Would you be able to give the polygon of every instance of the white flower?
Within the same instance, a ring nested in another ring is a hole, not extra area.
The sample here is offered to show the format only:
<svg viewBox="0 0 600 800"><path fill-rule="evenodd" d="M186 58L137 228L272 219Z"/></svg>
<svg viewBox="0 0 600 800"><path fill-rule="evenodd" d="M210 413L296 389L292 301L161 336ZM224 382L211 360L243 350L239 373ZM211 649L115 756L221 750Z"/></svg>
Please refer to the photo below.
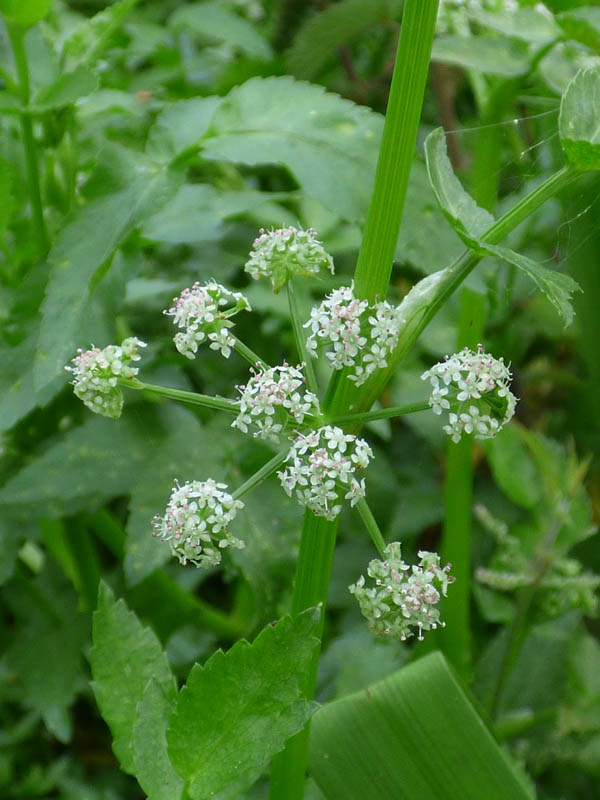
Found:
<svg viewBox="0 0 600 800"><path fill-rule="evenodd" d="M220 351L223 356L228 358L235 343L234 339L228 331L233 325L229 318L242 310L252 310L245 296L238 292L232 292L214 281L210 281L202 286L197 282L190 288L184 289L181 294L173 300L174 305L162 313L173 317L173 323L183 330L174 335L174 343L179 352L192 360L201 344L206 338L211 342L210 347Z"/></svg>
<svg viewBox="0 0 600 800"><path fill-rule="evenodd" d="M365 588L365 578L361 575L356 583L349 587L350 592L357 598L363 615L368 621L372 633L405 640L413 634L412 628L417 627L419 640L423 639L423 631L445 626L440 620L439 609L435 607L442 595L446 596L448 585L455 580L448 573L451 565L441 568L438 554L419 550L420 563L411 567L402 560L400 542L394 542L387 545L384 551L387 560L374 559L368 565L368 576L374 579L374 587Z"/></svg>
<svg viewBox="0 0 600 800"><path fill-rule="evenodd" d="M396 345L403 319L398 309L383 301L370 306L366 300L360 300L354 296L353 285L332 291L320 305L311 311L311 317L304 327L312 330L306 342L310 354L316 357L319 343L329 347L324 353L334 369L350 368L349 378L358 386L362 384L378 369L387 367L387 357Z"/></svg>
<svg viewBox="0 0 600 800"><path fill-rule="evenodd" d="M256 372L251 368L252 376L246 385L237 387L241 395L238 401L239 414L231 425L246 433L250 427L255 429L253 436L257 438L269 439L278 443L280 434L289 425L295 426L303 423L306 416L315 417L320 414L318 399L314 394L304 389L305 379L300 366L293 367L285 364Z"/></svg>
<svg viewBox="0 0 600 800"><path fill-rule="evenodd" d="M118 383L120 378L134 378L140 370L129 365L133 361L138 361L141 357L138 353L138 348L146 347L146 343L134 337L128 337L120 346L110 345L103 349L93 348L84 352L80 347L77 351L78 355L72 359L73 366L66 366L65 370L73 374L74 393L83 401L86 406L96 413L116 419L120 417L123 405L122 393Z"/></svg>
<svg viewBox="0 0 600 800"><path fill-rule="evenodd" d="M316 231L311 228L306 230L290 227L267 232L262 229L253 244L253 249L245 266L245 270L255 279L266 277L271 280L274 291L278 292L285 283L294 275L308 276L318 274L321 267L334 271L333 261L316 237Z"/></svg>
<svg viewBox="0 0 600 800"><path fill-rule="evenodd" d="M510 390L511 374L502 358L498 360L484 351L480 344L476 353L467 348L435 365L420 376L424 380L429 380L432 387L429 404L437 415L448 412L448 422L442 429L456 442L460 441L463 433L472 434L475 439L492 438L513 417L516 405L516 398Z"/></svg>
<svg viewBox="0 0 600 800"><path fill-rule="evenodd" d="M178 557L181 564L192 563L199 567L210 567L218 565L221 561L221 550L228 547L241 549L246 545L243 541L236 538L228 531L228 527L244 504L225 491L228 485L209 479L201 482L197 481L187 482L181 487L176 480L164 517L156 515L153 520L154 535L170 543L172 554Z"/></svg>
<svg viewBox="0 0 600 800"><path fill-rule="evenodd" d="M366 442L350 434L345 434L340 427L325 426L311 432L306 436L299 434L291 447L286 460L288 464L285 470L277 473L283 488L290 497L294 492L300 504L306 506L317 516L322 516L331 521L341 512L341 505L339 501L340 491L346 489L344 498L350 500L352 506L365 495L365 486L364 479L359 481L355 476L356 471L365 468L373 456L372 450Z"/></svg>

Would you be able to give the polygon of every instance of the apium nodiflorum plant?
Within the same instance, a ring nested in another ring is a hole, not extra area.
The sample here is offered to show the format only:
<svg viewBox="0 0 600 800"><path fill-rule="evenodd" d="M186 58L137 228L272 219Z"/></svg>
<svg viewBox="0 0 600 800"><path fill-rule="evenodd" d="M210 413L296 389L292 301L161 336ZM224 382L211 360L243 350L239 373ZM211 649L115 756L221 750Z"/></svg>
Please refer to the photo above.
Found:
<svg viewBox="0 0 600 800"><path fill-rule="evenodd" d="M261 470L235 490L207 476L192 476L184 482L175 481L166 509L151 521L155 536L168 543L181 564L207 568L219 565L227 548L244 548L244 540L235 535L235 516L243 506L242 496L275 471L284 492L317 516L333 522L346 501L359 510L381 558L372 560L367 568L370 583L362 575L349 587L374 633L406 640L416 630L421 640L424 632L442 625L438 605L453 579L437 554L420 550L418 565L403 562L400 542L385 544L367 504L365 472L374 456L368 441L346 430L354 422L362 422L370 416L340 421L323 413L312 360L323 356L333 370L343 371L344 378L361 386L374 372L387 368L389 356L396 346L405 320L403 302L396 306L384 301L370 303L355 296L353 284L334 290L312 309L309 320L293 320L293 329L300 333L296 346L304 361L270 366L235 337L233 317L252 308L244 295L211 281L184 289L165 312L177 327L173 343L186 358L196 358L204 345L219 351L227 359L237 350L251 365L246 383L237 387L237 399L195 395L195 401L236 415L231 426L247 435L270 442L280 450ZM510 390L511 374L508 367L479 346L476 353L467 348L424 371L422 379L430 384L430 396L421 406L444 418L443 430L457 443L464 434L479 439L492 438L514 414L516 399ZM169 396L170 389L145 384L137 379L139 350L147 344L132 336L119 345L80 351L66 369L72 373L75 394L94 412L117 419L123 408L123 388L141 389ZM318 240L315 231L290 228L260 232L244 269L255 279L267 278L276 292L302 275L317 275L322 267L333 271L333 260ZM389 409L385 416L398 416L406 409Z"/></svg>

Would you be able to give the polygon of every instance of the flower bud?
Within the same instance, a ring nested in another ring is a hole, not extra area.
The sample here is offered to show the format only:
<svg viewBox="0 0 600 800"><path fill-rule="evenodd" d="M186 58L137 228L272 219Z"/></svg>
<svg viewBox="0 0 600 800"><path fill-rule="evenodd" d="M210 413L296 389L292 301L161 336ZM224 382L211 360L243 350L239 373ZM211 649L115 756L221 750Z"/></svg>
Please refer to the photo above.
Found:
<svg viewBox="0 0 600 800"><path fill-rule="evenodd" d="M278 442L280 435L291 423L292 426L302 424L306 415L313 417L320 415L318 399L312 392L304 390L305 379L300 366L292 367L286 364L256 372L251 368L252 376L246 385L237 387L241 395L238 401L240 411L232 426L246 433L250 427L255 428L254 437Z"/></svg>
<svg viewBox="0 0 600 800"><path fill-rule="evenodd" d="M181 487L176 480L164 517L156 515L153 520L154 535L164 541L169 542L173 556L177 556L181 564L192 563L199 567L207 568L218 565L221 561L221 550L228 547L243 549L246 543L234 537L227 528L244 504L225 491L228 485L209 479L201 482L197 481L187 482Z"/></svg>
<svg viewBox="0 0 600 800"><path fill-rule="evenodd" d="M136 376L139 370L129 365L133 361L138 361L141 357L138 353L138 347L146 347L146 343L134 337L128 337L120 346L110 345L103 349L93 348L87 351L77 350L78 355L72 359L73 366L66 366L65 370L73 374L74 393L94 412L117 420L121 415L123 404L122 392L118 384L119 378L131 378Z"/></svg>
<svg viewBox="0 0 600 800"><path fill-rule="evenodd" d="M209 281L203 287L197 282L190 288L184 289L181 294L173 299L174 305L162 313L173 318L173 323L183 330L174 335L175 346L180 353L190 359L194 358L200 344L207 339L210 343L210 348L221 352L224 357L228 358L235 343L234 339L228 331L233 325L229 318L242 310L252 310L245 296L238 292L232 292L214 281Z"/></svg>
<svg viewBox="0 0 600 800"><path fill-rule="evenodd" d="M312 329L306 343L308 351L316 358L320 344L326 347L325 356L336 371L347 367L350 371L348 378L360 386L378 369L388 367L387 357L396 345L403 320L398 307L394 307L385 301L369 305L368 301L356 299L352 285L332 291L319 306L312 309L310 319L303 327Z"/></svg>
<svg viewBox="0 0 600 800"><path fill-rule="evenodd" d="M442 595L446 596L448 584L455 580L448 573L451 565L440 568L440 558L437 554L419 550L420 563L411 567L401 559L401 546L399 542L392 542L383 550L387 560L374 559L368 565L368 576L374 580L374 586L366 588L364 575L348 588L358 600L362 614L368 621L370 630L374 633L404 640L413 635L411 628L418 628L418 640L423 640L423 631L443 626L437 606Z"/></svg>
<svg viewBox="0 0 600 800"><path fill-rule="evenodd" d="M349 499L352 505L365 496L365 481L356 479L355 472L367 467L373 453L367 442L351 434L347 434L339 427L326 426L310 432L307 436L299 434L291 447L286 460L289 464L286 469L277 473L283 488L290 498L294 492L299 503L307 507L317 516L321 516L332 521L341 511L340 495L341 491L347 490L343 499Z"/></svg>
<svg viewBox="0 0 600 800"><path fill-rule="evenodd" d="M448 413L448 423L443 429L455 442L459 442L463 433L473 434L475 439L492 438L513 417L517 399L510 390L511 374L502 358L498 360L484 351L480 344L476 353L467 348L437 364L422 374L421 379L430 381L433 389L428 402L435 414Z"/></svg>
<svg viewBox="0 0 600 800"><path fill-rule="evenodd" d="M295 275L304 276L317 275L322 267L334 272L333 260L316 238L316 231L311 228L306 230L290 227L267 232L261 228L244 269L255 279L266 277L271 279L273 290L277 293L288 280Z"/></svg>

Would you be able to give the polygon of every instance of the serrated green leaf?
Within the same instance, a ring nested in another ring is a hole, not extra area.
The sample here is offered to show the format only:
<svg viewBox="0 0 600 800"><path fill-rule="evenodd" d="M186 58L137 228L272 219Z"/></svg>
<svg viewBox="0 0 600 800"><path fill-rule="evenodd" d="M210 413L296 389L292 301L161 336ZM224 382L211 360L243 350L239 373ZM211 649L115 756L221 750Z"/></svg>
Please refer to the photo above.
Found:
<svg viewBox="0 0 600 800"><path fill-rule="evenodd" d="M246 779L246 786L253 782L272 756L282 748L286 739L301 729L314 710L314 705L305 699L303 690L308 669L316 646L319 613L312 609L295 618L285 617L274 626L267 626L251 644L241 639L226 654L218 650L204 666L195 665L178 697L177 708L171 719L167 735L170 758L177 772L185 778L187 791L192 800L203 800L225 789L232 781Z"/></svg>
<svg viewBox="0 0 600 800"><path fill-rule="evenodd" d="M215 209L217 193L216 189L208 184L185 184L179 190L170 203L146 221L141 234L150 240L174 243L212 241L220 239L223 233L223 219Z"/></svg>
<svg viewBox="0 0 600 800"><path fill-rule="evenodd" d="M515 266L528 275L556 309L567 327L572 321L574 313L570 300L572 294L580 289L577 283L568 275L547 269L528 257L501 246L487 244L480 239L494 223L494 217L488 212L480 207L464 189L453 171L447 152L444 130L438 127L425 140L425 150L428 171L432 188L445 215L458 234L468 246L481 254L493 255Z"/></svg>
<svg viewBox="0 0 600 800"><path fill-rule="evenodd" d="M360 220L365 216L370 196L383 120L378 114L315 86L286 77L254 78L232 90L215 112L209 130L200 143L203 157L250 165L267 164L282 164L291 172L307 193L331 210L350 220Z"/></svg>
<svg viewBox="0 0 600 800"><path fill-rule="evenodd" d="M138 703L142 700L149 681L153 678L169 701L174 701L177 687L167 659L155 634L148 628L143 626L134 613L129 610L122 599L116 600L110 588L103 581L99 588L98 606L93 616L93 644L90 654L94 692L103 717L110 727L113 737L113 749L124 771L133 774L135 770L133 740Z"/></svg>
<svg viewBox="0 0 600 800"><path fill-rule="evenodd" d="M539 289L558 312L566 327L572 323L574 312L570 299L574 292L581 291L579 284L567 274L548 269L530 258L505 247L485 244L485 249L489 254L494 255L515 266L531 278Z"/></svg>
<svg viewBox="0 0 600 800"><path fill-rule="evenodd" d="M451 64L483 73L505 77L516 77L525 74L529 68L529 61L526 48L523 43L508 39L499 37L481 35L472 37L465 37L454 35L443 35L434 40L432 51L432 60Z"/></svg>
<svg viewBox="0 0 600 800"><path fill-rule="evenodd" d="M137 475L138 470L147 457L148 429L157 426L156 417L144 415L140 418L139 411L135 418L124 417L117 423L106 418L92 417L82 426L66 433L63 438L16 474L0 491L0 505L27 518L35 518L68 515L128 492Z"/></svg>
<svg viewBox="0 0 600 800"><path fill-rule="evenodd" d="M560 26L570 38L575 40L595 51L600 54L600 8L590 6L582 7L563 12L556 16L556 20Z"/></svg>
<svg viewBox="0 0 600 800"><path fill-rule="evenodd" d="M226 8L220 3L207 0L206 2L187 4L177 9L169 20L169 26L176 29L183 28L210 41L224 42L229 46L252 57L266 60L272 57L272 51L270 45L258 32L252 23Z"/></svg>
<svg viewBox="0 0 600 800"><path fill-rule="evenodd" d="M106 148L105 155L108 173L104 164L100 166L91 182L102 185L102 193L80 209L60 232L49 255L52 268L43 305L39 344L34 367L34 382L36 390L40 390L59 375L64 375L64 367L79 345L77 335L97 270L107 263L125 237L137 226L168 201L177 188L181 179L180 175L120 147L112 145Z"/></svg>
<svg viewBox="0 0 600 800"><path fill-rule="evenodd" d="M95 91L99 84L98 77L86 67L80 65L71 72L65 72L54 82L44 87L31 98L31 105L38 111L44 111L72 104L81 97L87 96Z"/></svg>
<svg viewBox="0 0 600 800"><path fill-rule="evenodd" d="M367 3L362 0L341 0L324 8L320 13L311 15L297 33L287 56L287 66L289 71L299 79L311 80L318 75L325 64L332 59L336 58L339 47L361 32L381 22L387 23L398 18L402 5L398 0L377 0Z"/></svg>
<svg viewBox="0 0 600 800"><path fill-rule="evenodd" d="M559 121L559 133L561 144L569 162L574 166L584 170L600 169L600 93L600 68L581 69L571 81L561 101Z"/></svg>
<svg viewBox="0 0 600 800"><path fill-rule="evenodd" d="M169 718L174 708L174 699L166 696L164 691L153 677L149 682L137 706L137 712L133 732L134 761L136 778L150 800L180 800L185 782L174 770L167 753L166 729Z"/></svg>
<svg viewBox="0 0 600 800"><path fill-rule="evenodd" d="M494 224L494 217L486 210L480 208L470 195L463 188L459 180L455 175L448 157L444 128L437 128L427 137L424 147L430 183L443 212L460 237L470 246L476 246L479 238Z"/></svg>
<svg viewBox="0 0 600 800"><path fill-rule="evenodd" d="M315 714L311 723L309 766L313 776L326 797L348 800L375 800L380 797L398 800L439 800L444 797L465 800L531 800L532 796L475 711L440 653L432 653L361 692L326 705Z"/></svg>
<svg viewBox="0 0 600 800"><path fill-rule="evenodd" d="M171 406L163 416L164 438L145 459L145 463L136 476L130 500L124 568L128 584L135 585L158 567L170 560L171 556L169 545L153 537L151 523L152 518L156 513L163 514L176 478L182 483L188 480L204 480L210 477L219 481L223 476L223 468L220 462L221 449L218 443L205 431L195 415L185 409Z"/></svg>

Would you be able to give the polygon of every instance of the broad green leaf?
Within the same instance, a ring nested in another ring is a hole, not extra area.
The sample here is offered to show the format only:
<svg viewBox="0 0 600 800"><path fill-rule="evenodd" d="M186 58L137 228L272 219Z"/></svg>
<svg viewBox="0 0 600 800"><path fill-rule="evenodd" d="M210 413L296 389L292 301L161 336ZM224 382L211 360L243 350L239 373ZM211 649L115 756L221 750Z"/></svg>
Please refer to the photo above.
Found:
<svg viewBox="0 0 600 800"><path fill-rule="evenodd" d="M63 438L29 463L0 489L0 507L4 506L13 515L18 514L27 518L36 518L69 515L81 510L87 510L104 501L117 496L127 494L136 478L139 468L147 458L148 430L158 427L155 414L141 414L138 409L135 417L124 417L117 423L109 419L93 416L83 425L64 434Z"/></svg>
<svg viewBox="0 0 600 800"><path fill-rule="evenodd" d="M341 0L326 7L319 13L311 15L297 33L287 56L287 65L290 72L300 79L312 80L330 60L337 58L337 51L342 45L367 29L379 23L387 23L391 20L398 18L402 5L398 0L373 0L367 4L362 0Z"/></svg>
<svg viewBox="0 0 600 800"><path fill-rule="evenodd" d="M221 449L217 441L205 431L195 415L186 409L173 405L167 408L162 420L164 435L146 456L143 466L136 474L130 500L124 568L129 585L134 585L171 558L170 547L152 536L151 520L155 514L163 514L176 478L182 483L188 480L223 479L223 468L220 463ZM240 537L246 538L241 528Z"/></svg>
<svg viewBox="0 0 600 800"><path fill-rule="evenodd" d="M188 4L178 8L171 17L169 21L169 26L176 29L185 29L209 41L223 42L234 49L245 53L251 57L267 60L272 57L272 51L266 39L257 32L256 28L247 20L226 8L221 3L208 1Z"/></svg>
<svg viewBox="0 0 600 800"><path fill-rule="evenodd" d="M166 727L174 706L173 697L167 697L164 691L154 678L151 678L138 704L133 733L133 742L135 773L138 781L150 800L180 800L184 784L183 780L174 770L167 753Z"/></svg>
<svg viewBox="0 0 600 800"><path fill-rule="evenodd" d="M561 101L559 121L559 133L561 144L569 162L574 166L584 170L600 169L600 68L581 69L570 83Z"/></svg>
<svg viewBox="0 0 600 800"><path fill-rule="evenodd" d="M27 619L6 653L6 659L21 689L26 706L37 710L42 716L47 727L60 741L67 742L71 737L71 721L68 712L78 690L77 680L81 667L81 650L89 635L89 623L87 618L77 610L77 598L56 572L47 570L43 575L28 582L27 587L31 595L37 598L24 615L24 608L18 609Z"/></svg>
<svg viewBox="0 0 600 800"><path fill-rule="evenodd" d="M42 321L34 371L34 381L37 391L65 372L64 367L79 345L78 332L97 271L109 262L120 243L131 231L170 199L177 187L180 176L164 167L137 156L131 151L113 145L106 148L105 159L110 164L108 172L102 164L91 181L102 186L103 192L80 209L60 232L49 255L52 268L42 309Z"/></svg>
<svg viewBox="0 0 600 800"><path fill-rule="evenodd" d="M322 707L312 718L309 764L312 775L327 799L376 800L383 797L398 800L438 800L442 798L466 800L530 800L533 796L493 738L469 701L440 653L434 653L411 664L365 690Z"/></svg>
<svg viewBox="0 0 600 800"><path fill-rule="evenodd" d="M571 297L574 292L581 291L581 287L569 275L547 268L530 258L505 247L485 244L485 249L489 254L494 255L515 266L531 278L539 289L554 307L566 326L570 325L574 316L574 312L571 302Z"/></svg>
<svg viewBox="0 0 600 800"><path fill-rule="evenodd" d="M516 77L525 74L529 68L529 61L526 48L523 43L499 37L481 35L474 37L465 37L453 35L443 35L434 40L432 51L432 60L451 64L487 74L505 77Z"/></svg>
<svg viewBox="0 0 600 800"><path fill-rule="evenodd" d="M519 428L513 424L506 427L498 437L488 440L485 444L486 454L496 483L513 502L524 508L534 508L540 501L543 495L543 488L537 468L524 441Z"/></svg>
<svg viewBox="0 0 600 800"><path fill-rule="evenodd" d="M600 57L593 55L587 48L573 41L567 41L554 46L540 62L538 69L541 76L553 92L560 96L566 91L570 82L581 68L590 68L600 66Z"/></svg>
<svg viewBox="0 0 600 800"><path fill-rule="evenodd" d="M243 640L239 641L226 653L218 650L204 666L195 665L178 697L177 708L171 719L167 735L170 759L178 773L185 778L187 791L192 800L203 800L220 792L235 780L245 781L248 786L255 780L273 755L282 749L286 739L300 730L313 712L315 706L305 699L303 690L309 666L317 645L318 611L311 610L293 619L285 617L274 626L267 626L251 644Z"/></svg>
<svg viewBox="0 0 600 800"><path fill-rule="evenodd" d="M595 51L600 54L600 8L589 6L574 9L560 13L556 16L556 20L560 26L570 38L575 40Z"/></svg>
<svg viewBox="0 0 600 800"><path fill-rule="evenodd" d="M448 156L444 128L436 128L427 138L424 146L428 172L432 188L445 215L460 237L470 246L476 245L478 239L494 224L494 218L489 212L479 207L473 199L464 189L454 173Z"/></svg>
<svg viewBox="0 0 600 800"><path fill-rule="evenodd" d="M170 202L156 214L146 221L141 234L150 240L174 243L211 241L220 239L223 234L223 218L217 213L216 206L217 190L209 184L184 184Z"/></svg>
<svg viewBox="0 0 600 800"><path fill-rule="evenodd" d="M135 770L133 740L138 703L142 700L149 681L153 678L169 702L174 700L177 688L166 657L156 636L150 629L143 626L134 613L129 610L122 599L116 600L107 584L101 583L99 591L98 606L93 616L93 644L90 654L94 692L103 717L110 727L113 737L113 749L123 770L133 774Z"/></svg>
<svg viewBox="0 0 600 800"><path fill-rule="evenodd" d="M463 244L452 228L444 223L443 216L429 182L426 167L420 160L415 159L412 166L396 251L396 261L407 262L416 268L428 274L452 262L464 249Z"/></svg>
<svg viewBox="0 0 600 800"><path fill-rule="evenodd" d="M52 6L52 0L0 0L0 10L8 22L15 23L19 25L28 27L38 22L44 18Z"/></svg>
<svg viewBox="0 0 600 800"><path fill-rule="evenodd" d="M80 65L71 72L65 72L53 83L43 88L32 97L31 102L36 111L44 111L57 108L74 103L79 98L93 93L98 87L99 82L97 76L84 66Z"/></svg>
<svg viewBox="0 0 600 800"><path fill-rule="evenodd" d="M171 103L157 116L156 120L149 133L148 154L153 158L171 160L189 148L198 147L198 141L206 132L216 109L223 100L219 97L196 97Z"/></svg>
<svg viewBox="0 0 600 800"><path fill-rule="evenodd" d="M203 158L229 161L249 165L282 164L289 170L307 193L327 208L350 220L360 220L365 216L370 197L383 119L371 111L325 91L320 87L296 81L287 77L254 78L233 89L216 110L208 132L200 143Z"/></svg>
<svg viewBox="0 0 600 800"><path fill-rule="evenodd" d="M128 13L136 4L139 0L118 0L90 18L83 21L76 27L65 43L63 51L63 57L66 67L70 69L80 64L86 63L92 65L99 56L104 48L110 45L112 35L116 32Z"/></svg>
<svg viewBox="0 0 600 800"><path fill-rule="evenodd" d="M538 45L547 44L560 36L560 30L555 23L552 17L535 8L516 8L512 10L504 9L500 12L495 13L474 7L468 9L468 15L478 23L505 35Z"/></svg>

